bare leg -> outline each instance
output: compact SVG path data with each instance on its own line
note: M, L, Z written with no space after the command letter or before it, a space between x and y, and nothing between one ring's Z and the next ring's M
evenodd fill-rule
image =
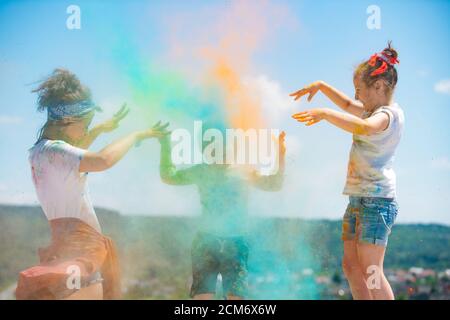
M97 283L81 289L69 296L64 299L65 300L102 300L103 298L103 290L102 283Z
M384 274L383 265L386 248L378 245L358 243L358 253L359 261L367 283L367 286L374 300L394 300L394 295L390 285Z
M344 243L344 254L342 264L343 271L349 283L353 299L358 300L371 300L372 298L371 294L367 287L363 271L361 268L358 255L357 246L357 242L354 240L345 240Z
M193 297L194 300L214 300L214 294L210 293L206 293L204 294L198 294Z

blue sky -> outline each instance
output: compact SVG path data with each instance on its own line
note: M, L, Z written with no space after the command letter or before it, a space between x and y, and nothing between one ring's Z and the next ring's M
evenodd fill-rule
M252 56L251 76L267 79L284 95L313 81L322 79L353 96L352 71L354 66L385 46L389 39L399 51L399 80L394 99L404 108L406 119L404 135L398 150L395 166L398 178L399 222L434 222L450 224L450 151L448 122L450 118L450 68L449 59L450 1L419 1L275 1L276 5L288 10L290 19L283 25L274 27L273 35ZM45 115L36 112L36 97L30 93L34 83L50 73L56 67L63 66L75 72L92 90L94 97L105 110L97 121L107 118L125 100L133 107L133 96L118 59L137 56L159 59L167 52L167 25L178 15L188 11L194 18L196 12L210 9L214 12L226 11L229 1L136 1L0 1L0 203L36 203L27 160L27 150L33 143L38 130L45 120ZM296 124L290 117L290 108L278 110L276 126L286 130L288 137L288 176L284 190L278 193L252 192L250 209L254 214L339 219L345 210L346 198L341 194L345 179L347 158L352 137L325 123L308 128ZM200 211L195 187L171 187L160 183L157 169L159 148L155 140L135 149L120 163L109 171L90 175L91 196L94 204L120 210L123 214L194 214ZM132 112L118 132L100 138L91 149L98 149L114 138L144 125L137 112ZM366 27L367 7L373 3L381 8L381 30L370 30ZM66 29L67 8L71 3L81 7L81 30ZM317 106L335 107L319 94L310 105L304 102L295 105L296 110ZM203 15L191 23L201 26ZM158 114L162 119L171 120L166 114ZM192 38L197 37L193 27Z

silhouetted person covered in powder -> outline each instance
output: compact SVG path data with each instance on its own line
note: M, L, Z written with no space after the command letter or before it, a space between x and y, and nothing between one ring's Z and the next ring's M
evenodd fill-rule
M247 294L247 260L249 253L249 249L246 237L247 197L249 185L267 191L279 191L283 183L285 156L284 131L278 136L279 154L279 164L278 171L271 175L261 175L255 170L247 170L227 164L198 164L185 169L176 169L172 162L170 141L168 136L161 139L161 155L160 174L163 181L168 184L175 185L197 185L202 208L201 222L191 247L193 281L190 294L194 299L213 299L216 288L216 282L218 274L222 275L223 291L224 297L228 299L244 299Z

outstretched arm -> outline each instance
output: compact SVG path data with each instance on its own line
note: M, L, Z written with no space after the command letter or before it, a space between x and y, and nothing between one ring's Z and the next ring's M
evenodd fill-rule
M104 122L99 124L91 129L81 141L77 143L77 146L83 149L88 149L91 145L97 138L100 134L110 132L118 128L120 121L125 118L129 111L129 110L124 103L121 108L118 112L114 114L112 118Z
M252 185L262 190L267 191L277 191L281 190L283 183L284 179L285 163L285 155L286 151L285 144L285 133L284 131L280 133L278 138L279 154L279 165L277 173L272 175L262 175L255 171L251 174L250 181Z
M174 185L187 185L195 183L195 179L198 178L198 172L196 172L196 166L191 167L186 169L176 169L175 165L172 163L171 154L171 147L169 134L163 137L164 138L159 139L161 145L160 160L160 176L163 182L167 184Z
M352 99L337 89L323 81L317 81L289 95L295 97L294 100L298 100L304 95L309 94L307 99L309 103L316 93L320 91L326 95L331 101L345 111L360 118L364 110L361 102Z
M81 161L80 160L79 172L94 172L103 171L113 166L128 152L131 147L142 140L155 137L158 138L162 137L168 134L166 130L168 124L161 126L159 121L157 124L150 129L135 132L117 140L107 146L98 152L86 152Z
M322 120L325 120L339 128L351 133L361 135L371 135L385 130L389 124L389 116L384 112L377 113L366 119L362 119L356 116L325 108L318 108L316 109L312 109L297 113L292 116L295 120L305 123L306 127L312 125Z

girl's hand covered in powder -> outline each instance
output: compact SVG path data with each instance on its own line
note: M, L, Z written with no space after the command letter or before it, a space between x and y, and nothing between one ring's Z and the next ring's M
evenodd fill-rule
M171 132L167 130L168 125L169 127L169 122L165 123L166 124L161 124L161 121L159 121L151 128L146 130L140 131L137 134L137 141L138 143L142 141L143 139L152 138L156 138L161 139L165 137L170 135Z
M323 81L316 81L305 87L295 92L290 94L290 96L294 97L294 101L299 99L303 96L307 94L309 94L307 101L310 102L316 93L320 90L323 83Z
M317 109L312 109L297 113L292 116L295 120L300 122L304 122L307 127L323 120L326 112L326 110L321 108L315 108ZM319 81L314 82L307 86L297 91L290 94L290 96L294 97L294 100L299 100L303 95L309 94L307 101L310 102L317 92L322 89L324 82L319 80Z
M280 155L283 156L285 155L286 151L285 137L286 135L285 131L282 131L279 136L278 139Z
M324 108L314 108L316 109L312 109L300 112L293 115L292 116L294 119L300 122L304 122L306 126L309 126L319 122L325 118L326 114L326 109Z
M124 119L128 114L130 110L127 106L125 102L121 107L119 111L114 114L112 118L104 122L99 125L100 129L104 132L110 132L118 128L119 126L120 121Z

